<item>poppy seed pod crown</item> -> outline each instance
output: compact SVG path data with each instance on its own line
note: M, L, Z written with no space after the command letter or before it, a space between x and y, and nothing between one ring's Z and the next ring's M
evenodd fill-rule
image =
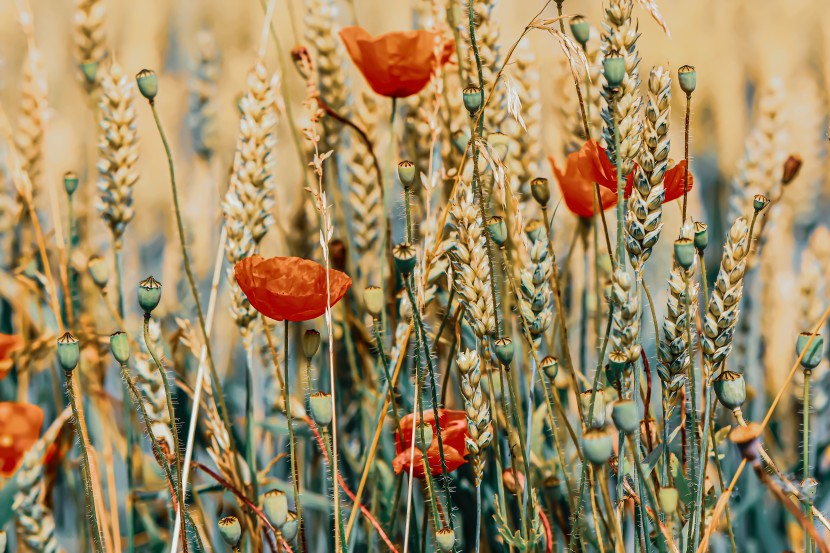
M678 69L678 80L681 88L686 95L691 95L696 88L696 71L694 67L690 65L684 65Z
M139 283L138 292L138 298L139 304L143 311L147 314L151 313L158 305L161 299L162 287L161 283L152 276L150 276Z
M77 366L80 357L79 342L70 332L65 332L57 341L57 354L59 362L64 371L69 372L73 371Z
M142 69L136 76L137 85L141 94L147 99L152 102L158 93L158 80L154 71L146 69Z

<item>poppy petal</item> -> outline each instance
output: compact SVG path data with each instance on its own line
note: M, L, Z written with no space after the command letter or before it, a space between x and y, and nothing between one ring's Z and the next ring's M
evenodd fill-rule
M666 171L664 182L665 194L664 203L672 201L681 197L684 195L684 187L686 164L686 160L682 160L671 168ZM689 183L688 190L692 190L694 183L694 176L689 171Z

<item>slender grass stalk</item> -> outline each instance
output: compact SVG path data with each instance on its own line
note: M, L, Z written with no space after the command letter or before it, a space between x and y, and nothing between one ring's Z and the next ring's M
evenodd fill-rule
M689 177L689 153L690 131L691 96L691 93L686 93L686 106L684 132L684 158L685 162L684 175L684 189L682 207L682 212L681 225L685 225L687 214L687 204L689 185L688 187Z
M810 421L810 388L812 373L812 369L805 369L803 372L804 379L803 388L803 414L802 437L802 479L806 481L809 477L810 441L809 427ZM810 499L805 498L803 502L806 516L812 525L813 520ZM809 533L805 531L805 553L809 553L813 551L814 545Z
M384 349L383 330L379 319L373 317L373 326L375 334L376 344L383 369L385 378L387 382L388 392L388 396L391 407L396 430L398 435L403 439L400 423L400 418L398 410L392 378L389 372L389 362ZM347 531L352 526L348 525Z
M290 403L289 374L289 320L284 321L284 374L283 397L285 405L286 418L289 433L290 463L292 477L293 491L298 524L298 528L302 528L302 511L300 499L299 482L299 473L296 455L296 442ZM300 551L304 550L303 540L299 538L298 542ZM332 387L336 384L332 381ZM335 481L334 485L336 488L337 484ZM303 536L298 531L298 535Z

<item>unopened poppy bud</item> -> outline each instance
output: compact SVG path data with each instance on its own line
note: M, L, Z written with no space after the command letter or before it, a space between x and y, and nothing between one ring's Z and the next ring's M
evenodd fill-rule
M57 355L59 363L65 372L71 372L77 367L80 355L79 342L70 332L65 332L57 341Z
M717 397L721 404L728 409L733 410L740 407L746 401L746 384L743 376L741 373L730 371L724 371L713 381L713 387Z
M264 494L263 501L263 510L271 523L277 530L281 529L287 520L288 512L288 502L286 493L280 490L270 490Z
M694 227L694 238L693 240L695 248L700 252L704 251L708 244L708 227L706 223L700 222L695 222Z
M415 443L416 447L423 452L426 452L432 444L434 435L433 429L431 425L427 423L419 422L415 430Z
M761 426L756 423L750 423L745 426L738 426L732 429L729 435L730 440L738 446L739 451L744 458L751 464L758 462L760 452L759 439L761 435Z
M491 148L498 156L500 160L504 161L506 158L509 150L510 138L505 133L495 132L488 135L487 141Z
M158 92L158 82L157 77L154 71L146 69L142 69L136 76L136 79L139 90L142 95L151 102L153 101Z
M783 172L781 181L783 185L787 185L795 179L800 171L803 163L802 158L798 155L790 155L784 163Z
M321 342L321 335L316 329L307 329L303 335L302 346L304 354L307 360L311 360L319 349Z
M497 358L502 365L509 366L512 362L515 351L514 345L512 341L509 337L504 337L496 340L494 346L495 353Z
M393 256L395 265L399 272L404 275L409 275L415 269L417 262L416 250L409 242L404 242L397 245L393 248Z
M369 286L364 289L364 300L365 306L369 314L375 319L379 319L384 308L384 303L383 292L381 288L377 286Z
M453 550L455 543L455 532L450 528L446 527L436 531L435 537L436 545L440 553L449 553Z
M297 535L299 526L297 516L295 512L289 512L285 523L282 528L282 534L284 539L288 542L292 542Z
M147 314L151 313L159 304L161 297L161 283L156 280L152 275L139 283L138 292L138 298L139 304L143 311Z
M542 208L546 207L550 201L551 193L548 179L541 177L537 177L531 180L530 185L531 195Z
M525 481L524 473L516 472L515 478L511 469L504 469L502 475L503 483L506 490L512 494L523 493Z
M463 102L465 107L471 116L474 116L480 109L482 103L481 90L475 86L470 86L463 89Z
M508 233L506 224L503 218L499 216L494 216L490 218L487 227L489 233L494 243L500 247L506 243Z
M85 80L87 85L92 85L96 83L97 77L98 63L93 61L89 61L81 64L80 68Z
M658 491L659 503L662 509L667 515L671 515L675 513L677 509L679 498L679 493L677 489L672 487L663 487Z
M807 478L801 482L801 490L804 496L808 501L812 503L816 496L817 491L818 483L814 478Z
M221 535L226 544L232 547L236 547L240 542L242 534L241 526L238 519L234 516L228 516L218 521L218 527Z
M583 453L587 460L596 465L601 465L607 462L613 451L613 441L611 435L604 430L595 429L591 429L584 434L581 441Z
M88 273L96 285L100 288L105 288L108 282L109 274L109 267L103 258L97 256L93 256L88 260L87 267Z
M77 189L79 184L79 179L76 173L69 171L64 174L63 179L63 184L67 195L71 197Z
M693 265L695 258L695 249L693 240L682 238L675 241L674 246L674 251L676 260L679 266L688 271Z
M770 202L769 198L761 194L759 194L754 196L753 205L754 209L756 213L762 211Z
M640 418L637 406L635 402L629 399L620 399L615 402L612 411L612 419L616 427L623 432L628 435L632 434L638 430L639 426Z
M415 183L417 175L416 165L411 161L405 160L398 163L398 175L401 182L406 189L409 189Z
M574 37L584 48L589 40L590 36L590 24L583 15L576 15L571 20L570 25L570 29Z
M696 88L696 71L694 67L689 65L684 65L678 69L678 79L681 89L687 96L692 94L692 93Z
M585 424L594 429L599 429L605 426L606 418L606 404L604 394L602 390L597 390L595 395L592 390L586 390L580 394L580 399L582 403L582 410ZM590 416L592 396L594 396L593 417Z
M603 61L604 76L609 87L615 88L620 86L624 79L626 72L626 67L625 60L619 52L613 49L605 58Z
M557 376L559 367L557 359L551 356L547 356L540 361L542 370L549 380L553 381Z
M814 335L809 332L801 332L797 339L796 350L798 357L806 350L801 360L801 365L804 370L812 370L816 368L822 360L824 349L823 337L818 334ZM810 342L809 347L806 345Z
M328 426L332 420L332 414L331 395L323 392L316 392L310 396L309 400L312 417L318 426Z
M118 331L110 336L110 346L113 357L121 364L127 363L130 357L130 346L128 334Z

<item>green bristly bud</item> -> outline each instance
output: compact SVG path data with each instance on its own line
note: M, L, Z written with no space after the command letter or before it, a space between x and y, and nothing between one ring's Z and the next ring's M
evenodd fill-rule
M70 332L65 332L57 341L57 355L59 363L65 372L71 372L77 367L80 355L79 342Z
M415 248L409 242L404 242L397 245L393 248L393 255L395 266L402 275L410 275L417 265L417 257Z
M623 82L626 72L626 68L625 59L620 55L618 51L614 50L608 54L603 61L604 74L607 83L609 87L614 88L619 87Z
M684 65L678 69L678 80L681 88L686 95L690 96L696 88L696 71L694 67L689 65Z
M63 179L63 184L67 195L71 197L77 189L79 184L79 179L76 173L69 171L64 174Z
M509 366L512 362L515 353L515 349L514 345L509 337L504 337L496 340L494 346L495 354L500 363L505 366Z
M824 349L823 336L816 334L815 336L809 332L803 332L798 335L796 349L797 355L801 356L802 352L807 348L801 361L801 365L804 370L813 370L819 365L823 357ZM808 349L807 344L810 340L813 337Z
M331 422L333 417L331 399L331 395L323 392L316 392L310 396L309 400L312 417L318 426L327 427Z
M321 344L321 335L316 329L307 329L303 335L302 344L303 351L306 359L310 361L316 354Z
M741 406L746 401L746 384L743 375L740 373L729 371L724 371L713 381L713 387L717 397L721 404L729 410L733 410Z
M152 275L139 283L138 292L138 298L139 304L143 311L147 314L151 313L158 305L160 301L162 292L161 287L161 283L156 280Z
M675 241L674 246L674 251L676 260L679 266L688 271L693 265L695 258L695 248L693 240L682 238Z
M590 36L590 25L586 19L586 18L581 15L576 15L571 20L570 25L570 29L574 37L584 48L589 40Z
M128 362L130 357L130 346L128 334L118 331L111 335L110 340L110 346L112 355L120 364L124 364Z
M416 182L417 172L416 165L411 161L405 160L398 163L398 176L404 188L409 189Z
M287 520L288 512L288 500L285 492L278 490L272 490L265 493L263 499L263 510L271 523L278 530L282 528Z
M158 80L154 71L146 69L142 69L136 76L136 79L139 90L144 97L151 102L153 101L158 92Z
M221 535L226 544L232 547L238 546L242 535L242 530L238 519L233 516L228 516L218 521L218 527Z
M592 429L586 432L582 438L582 447L585 458L592 463L596 465L601 465L607 462L613 451L613 441L611 435L604 430Z
M620 399L615 402L612 411L612 419L616 427L627 435L631 435L639 429L640 418L637 406L635 402L629 399Z
M525 232L530 240L535 242L545 230L542 221L537 219L533 219L525 225Z
M93 256L89 258L87 265L87 269L90 276L96 285L101 289L105 288L108 282L109 274L109 267L103 258L97 256Z
M708 227L706 223L700 222L695 222L694 225L694 240L693 238L694 245L697 250L702 253L708 245Z
M500 247L506 243L508 236L508 232L506 224L503 218L499 216L494 216L490 218L487 227L488 231L494 243Z
M479 110L482 104L481 89L475 86L470 86L463 89L463 102L465 107L471 116L474 116Z
M364 302L368 313L375 319L379 319L384 309L384 301L382 289L377 286L367 286L364 291Z

